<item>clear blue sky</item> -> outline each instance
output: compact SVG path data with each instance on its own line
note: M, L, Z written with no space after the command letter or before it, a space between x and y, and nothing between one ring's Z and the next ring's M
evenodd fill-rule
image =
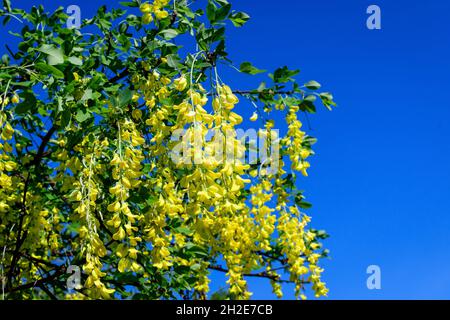
M335 95L338 106L332 113L322 109L311 117L312 134L318 138L309 178L301 180L300 185L314 206L310 211L315 228L326 229L332 236L324 243L331 251L331 258L324 263L324 278L330 289L329 297L335 299L450 299L450 125L450 105L448 93L450 86L450 28L448 24L450 2L443 0L414 1L398 0L363 1L359 0L327 0L319 1L287 0L234 1L235 9L246 11L253 17L244 28L230 30L227 45L235 62L252 61L256 67L271 70L283 65L301 69L300 80L316 80ZM65 1L40 0L45 7L54 8L58 5L78 4L81 8L83 17L90 17L98 5L115 1ZM220 70L223 79L240 89L252 88L258 83L223 66ZM366 25L366 8L371 4L380 5L382 13L382 30L367 30ZM382 274L382 290L366 289L366 267L373 264L380 265ZM272 298L270 287L266 282L251 281L255 299ZM19 1L20 5L38 4L39 1ZM287 298L293 298L289 290L285 290ZM252 110L243 112L249 116Z

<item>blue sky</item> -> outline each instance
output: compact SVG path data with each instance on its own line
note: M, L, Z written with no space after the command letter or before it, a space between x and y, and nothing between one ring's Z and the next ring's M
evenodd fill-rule
M250 13L252 19L245 28L229 37L229 51L233 53L232 59L238 61L249 59L258 67L271 70L282 64L301 69L300 80L314 79L322 83L324 89L333 92L339 107L332 112L322 110L310 118L314 136L318 137L309 177L299 183L314 206L311 210L314 226L325 229L332 235L325 243L331 251L331 259L326 261L324 278L330 288L329 297L335 299L450 299L450 252L449 248L450 206L450 128L446 122L450 115L450 105L447 94L450 83L450 28L447 23L450 3L446 1L294 1L245 1L236 6ZM366 286L366 267L373 264L381 266L382 290L368 290ZM366 25L366 8L375 3L381 8L382 30L367 30ZM267 298L267 287L262 285L255 291L254 298Z
M320 107L318 113L310 117L312 129L311 134L320 140L315 146L316 155L311 161L310 177L301 179L299 186L306 191L307 200L315 204L309 213L313 218L314 227L326 229L332 236L324 243L331 251L331 258L324 263L324 278L330 289L329 297L333 299L450 299L450 293L450 154L450 102L447 94L450 84L450 28L448 24L450 2L442 0L414 1L398 0L394 1L330 0L319 1L287 0L234 1L234 8L249 13L252 18L244 28L229 30L227 40L231 59L237 63L250 60L256 67L271 70L284 65L301 70L299 81L317 80L334 95L339 106L331 113ZM250 89L258 84L254 79L238 74L228 67L220 67L221 78L237 89ZM381 7L382 30L367 30L366 25L366 8L373 3ZM368 290L366 286L366 267L373 264L381 266L382 290ZM56 5L78 4L81 8L83 17L89 17L97 5L114 2L99 1L63 0ZM270 286L265 282L251 280L253 298L272 298ZM55 9L53 0L25 1ZM292 298L291 290L285 290L286 298ZM249 116L253 111L249 109L242 112Z

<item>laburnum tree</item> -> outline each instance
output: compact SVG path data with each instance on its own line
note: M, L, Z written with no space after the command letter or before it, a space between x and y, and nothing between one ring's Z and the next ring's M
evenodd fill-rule
M335 105L331 93L319 92L320 84L313 80L299 85L294 77L299 72L282 66L268 75L267 81L250 88L236 88L221 81L220 71L227 67L252 75L264 72L246 61L234 68L226 49L225 27L242 27L249 19L249 15L232 9L228 0L211 0L198 3L180 0L130 1L110 10L102 5L92 19L83 19L79 27L67 27L69 16L63 7L51 13L36 5L29 12L13 7L9 0L4 0L0 14L5 29L11 24L20 25L21 33L11 32L18 42L1 43L4 53L0 67L0 242L1 294L3 299L204 299L209 298L249 299L252 293L247 283L248 277L258 277L271 282L274 294L282 298L283 283L293 283L296 297L306 298L309 289L318 297L327 295L328 290L321 278L320 259L328 255L320 243L328 234L310 227L310 217L302 211L310 207L298 185L302 176L307 176L314 138L302 131L301 113L314 113L316 101L330 109ZM260 129L257 134L279 144L279 153L251 163L214 157L210 152L220 140L207 137L209 133L233 131L243 125L239 106L256 108L248 123ZM246 156L253 146L236 135L228 135L221 142L227 151ZM226 273L225 289L213 295L209 284L217 272ZM81 285L69 290L67 286L71 266L80 266ZM172 139L181 129L184 133L181 145L185 151L180 161L174 161L172 151L181 143ZM277 136L275 126L285 129L285 134ZM277 170L268 170L275 161L279 164ZM200 136L200 143L191 143L195 135Z

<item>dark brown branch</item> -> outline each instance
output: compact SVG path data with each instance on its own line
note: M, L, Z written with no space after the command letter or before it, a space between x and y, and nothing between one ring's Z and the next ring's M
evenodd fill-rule
M276 257L273 256L268 253L260 251L258 251L258 255L259 253L260 255L269 259L277 261L283 264L286 264L288 260L286 258Z
M14 275L15 268L20 258L20 251L19 253L20 248L24 242L28 232L26 230L23 235L22 237L21 233L22 235L23 222L25 215L26 212L23 212L20 216L19 221L19 225L17 233L17 237L15 245L15 247L12 259L10 268L7 275L8 282L7 282L9 287L13 286L12 285L12 279ZM26 189L28 182L27 184L26 182L25 187ZM24 191L24 195L26 194Z
M58 300L56 296L47 288L45 284L42 283L38 286L53 300Z
M43 284L45 284L55 279L61 275L65 272L65 266L61 266L59 269L55 270L55 274L40 279L36 281L30 282L26 284L18 286L18 287L7 289L6 288L5 293L9 293L29 289L35 287L39 287Z
M44 265L48 267L52 267L52 268L56 267L55 265L48 261L41 259L33 257L25 253L21 253L22 256L31 261L38 263L42 265Z
M267 272L260 272L258 273L251 273L243 274L244 277L252 277L267 278L274 281L281 283L293 283L293 281L281 279L279 276L275 275L268 274ZM207 268L217 271L227 273L230 271L220 266L211 265ZM306 283L308 282L303 282Z
M12 259L10 268L7 276L9 287L13 286L12 285L12 280L16 266L20 258L19 252L21 247L25 240L28 234L28 230L25 230L23 234L22 233L24 218L27 214L26 205L26 201L28 190L31 180L31 175L29 171L24 184L24 188L21 207L22 212L19 218L19 225L17 233L17 237L14 251ZM33 166L39 167L42 159L44 155L45 149L52 136L57 129L57 128L54 124L43 138L35 156L32 162L30 162L29 167Z
M33 160L29 165L30 167L34 165L39 166L42 159L44 155L45 149L52 136L55 132L57 128L54 124L49 130L45 136L43 138L39 147L36 155Z
M283 94L290 95L296 93L293 91L278 91L268 90L260 92L261 91L253 90L233 90L234 95L235 94L244 95L248 95L252 94L255 95L259 94L263 92L266 92L273 95L279 94Z
M124 70L115 76L110 79L109 82L113 83L118 81L122 79L128 75L129 75L129 69L124 69Z
M59 300L56 297L44 283L42 283L38 286L51 298L49 299L55 300ZM43 276L43 275L40 269L41 268L37 263L32 260L30 260L33 265L37 268L38 268L39 272L41 276L42 278Z
M262 93L268 93L273 95L282 94L291 95L295 93L294 91L280 91L266 90L262 91L254 90L232 90L233 94L241 95L245 96L246 95L258 95ZM209 93L208 96L212 96L216 93Z

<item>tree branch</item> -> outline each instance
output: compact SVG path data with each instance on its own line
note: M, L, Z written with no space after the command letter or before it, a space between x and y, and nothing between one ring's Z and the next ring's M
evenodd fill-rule
M26 201L28 190L31 180L31 175L29 171L24 184L23 194L21 208L22 212L19 219L19 225L17 233L17 238L13 255L10 268L7 276L9 288L12 286L12 280L16 266L20 257L19 251L26 238L28 234L28 230L25 230L22 236L22 233L24 218L27 213L26 205ZM33 166L39 167L44 154L45 148L54 132L58 129L54 124L49 130L42 140L35 157L34 157L33 161L30 162L29 167Z
M54 124L49 130L45 136L43 138L39 147L36 155L33 160L33 161L30 162L29 167L33 166L34 165L39 166L42 159L44 155L45 149L52 136L55 132L57 128Z
M279 276L269 274L266 272L261 272L257 273L249 273L242 275L245 277L254 277L267 278L274 281L281 283L293 283L293 281L281 279ZM227 273L230 271L220 266L211 265L207 268L217 271ZM308 282L304 282L302 283L306 283Z
M265 91L250 90L233 90L233 93L236 94L242 95L257 94L263 93ZM283 94L290 95L296 93L293 91L274 91L269 89L268 93L274 95L279 94Z
M37 286L39 287L44 284L55 279L61 275L65 272L65 266L61 266L59 269L55 270L55 274L40 279L36 281L30 282L26 284L18 286L18 287L6 289L5 293L9 293L29 289Z

